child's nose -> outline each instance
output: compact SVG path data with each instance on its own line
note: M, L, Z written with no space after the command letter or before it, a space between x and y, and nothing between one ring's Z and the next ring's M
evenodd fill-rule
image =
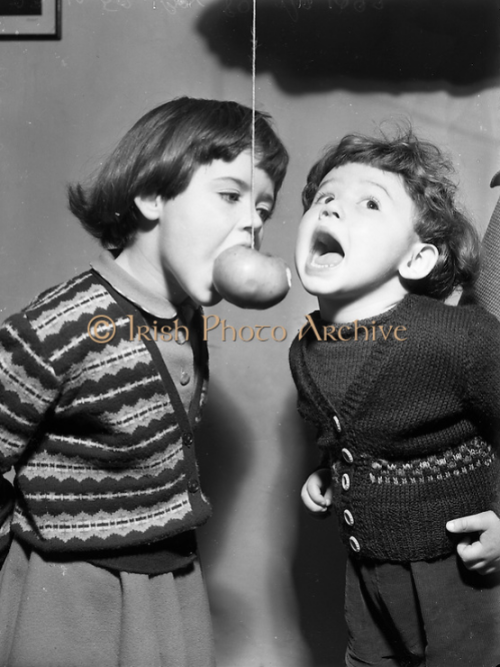
M243 222L243 228L250 231L253 229L253 233L257 233L261 231L263 227L263 221L258 211L256 210L249 210L247 215L245 215Z
M321 217L335 217L340 219L340 208L338 200L333 200L324 204L321 209L320 214Z

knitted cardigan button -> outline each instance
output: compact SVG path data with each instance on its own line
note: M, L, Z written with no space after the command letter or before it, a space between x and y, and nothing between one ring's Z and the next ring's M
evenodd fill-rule
M183 440L184 444L186 447L190 447L193 443L193 437L192 435L188 433L183 436Z
M199 489L199 482L195 479L190 479L188 483L188 489L190 493L196 493Z
M348 474L346 473L345 472L342 476L341 481L342 487L344 491L348 491L350 487L350 478Z
M354 459L353 455L352 454L349 449L345 448L342 448L341 453L343 458L346 463L352 464Z
M184 331L184 327L182 326L176 330L175 341L178 344L182 345L186 342L187 338L186 334Z
M334 423L336 431L339 433L341 433L342 429L340 421L337 415L334 415L333 418Z
M354 552L359 553L361 549L359 541L353 536L349 536L349 544L351 548Z
M354 523L354 518L351 512L347 509L345 509L343 513L345 522L350 526L352 526Z

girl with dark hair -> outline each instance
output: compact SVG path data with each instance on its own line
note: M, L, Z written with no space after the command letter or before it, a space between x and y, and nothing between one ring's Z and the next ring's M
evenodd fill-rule
M296 250L297 271L306 290L318 297L319 311L311 315L291 347L290 358L302 416L317 426L317 440L322 456L319 469L312 473L302 489L303 503L314 516L327 516L334 507L343 540L349 552L346 585L346 614L349 636L345 665L453 667L457 665L497 666L500 661L500 549L498 436L500 425L500 322L478 306L449 306L442 302L456 288L472 283L480 266L476 231L456 203L450 163L436 146L419 140L410 129L391 137L346 136L311 168L303 195L305 211L299 229ZM470 559L468 550L456 552L457 540L446 522L471 514L489 518Z
M158 196L167 201L175 198L186 190L196 169L217 160L232 162L241 154L254 148L255 166L265 172L273 184L274 198L281 187L287 169L288 159L286 151L270 125L270 116L255 110L254 141L252 145L252 110L235 102L199 99L184 97L176 99L158 107L146 114L129 130L101 168L90 186L86 188L79 185L69 187L69 204L71 210L86 229L106 247L122 249L133 239L143 219L135 201L138 196L144 198Z
M287 168L288 154L264 115L235 103L184 98L167 103L146 114L124 137L90 185L69 187L70 209L106 249L88 271L38 296L25 310L9 318L0 329L0 465L3 473L15 467L15 485L3 479L0 488L1 510L0 544L6 557L0 575L0 664L12 667L209 667L215 663L210 617L197 551L195 530L210 517L210 504L201 490L192 436L205 398L208 376L207 350L201 307L221 301L212 279L214 261L226 249L261 238L264 223L270 216Z

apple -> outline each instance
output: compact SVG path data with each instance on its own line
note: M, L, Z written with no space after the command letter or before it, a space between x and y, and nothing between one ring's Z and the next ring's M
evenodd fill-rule
M279 257L261 253L254 249L241 245L236 245L225 250L217 257L214 263L213 278L214 285L218 293L226 300L241 308L266 309L280 302L287 294L291 285L291 271L284 261Z

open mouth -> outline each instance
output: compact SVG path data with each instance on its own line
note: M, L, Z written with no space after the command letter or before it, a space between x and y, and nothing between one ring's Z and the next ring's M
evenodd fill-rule
M339 241L329 234L323 231L319 231L313 240L311 251L311 265L323 267L336 267L344 259L345 253Z

